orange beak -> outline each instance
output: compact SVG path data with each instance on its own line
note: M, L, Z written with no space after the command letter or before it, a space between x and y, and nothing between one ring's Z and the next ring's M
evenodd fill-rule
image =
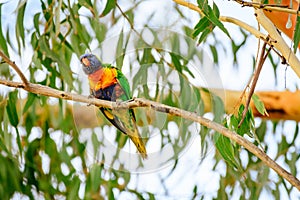
M86 58L82 58L81 62L87 67L91 66L90 65L90 61Z

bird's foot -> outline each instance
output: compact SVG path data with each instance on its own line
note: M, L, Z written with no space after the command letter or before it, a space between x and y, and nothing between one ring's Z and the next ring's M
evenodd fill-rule
M88 100L89 99L95 98L95 96L91 94L88 96ZM88 102L87 106L91 106L93 104L89 103Z
M134 97L128 100L122 102L124 103L127 103L135 101L136 97Z
M116 103L116 107L119 109L124 109L124 108L128 109L126 105L126 104L135 100L132 99L130 99L125 101L117 100Z

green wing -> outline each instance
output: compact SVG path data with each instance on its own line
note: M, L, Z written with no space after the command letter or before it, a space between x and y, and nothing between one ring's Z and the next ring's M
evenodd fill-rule
M125 100L130 100L131 98L131 93L129 84L127 79L120 70L117 70L117 79L124 92L125 95L123 96L122 100L127 101Z

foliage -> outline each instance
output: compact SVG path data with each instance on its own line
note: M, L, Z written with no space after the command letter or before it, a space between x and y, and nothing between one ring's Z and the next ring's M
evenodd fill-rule
M76 113L76 104L32 94L24 94L19 90L8 91L1 93L0 112L1 125L0 134L0 161L2 165L0 172L0 196L5 199L23 197L53 199L91 199L114 198L160 199L162 190L165 196L177 194L166 183L179 174L183 176L192 173L188 165L191 160L197 165L197 175L202 176L200 169L203 162L212 155L212 164L211 171L219 172L215 182L219 186L214 192L214 198L233 198L236 190L240 192L239 198L256 199L266 191L276 198L281 195L281 188L290 195L294 189L264 166L262 162L250 153L223 136L188 120L141 108L136 109L137 122L143 136L149 138L147 148L154 149L153 159L149 161L141 161L137 155L128 156L128 152L132 151L126 137L102 121L97 109L91 114L99 120L99 127L81 128L72 113ZM238 59L237 53L246 42L249 36L242 31L243 39L241 43L234 40L219 19L219 9L214 2L212 8L207 1L197 1L204 15L193 21L195 29L191 29L189 14L184 13L176 4L167 3L177 21L160 23L161 28L152 28L161 21L162 15L157 19L156 13L149 14L143 28L139 30L133 29L135 22L139 21L145 8L142 1L129 1L125 3L109 0L105 4L101 1L40 0L35 6L31 1L21 1L16 5L10 2L0 4L0 14L4 13L4 8L15 7L15 27L4 23L2 14L0 20L0 48L7 55L29 60L28 66L21 66L31 82L49 86L61 90L87 94L84 88L84 77L79 69L79 56L91 50L106 62L113 64L122 69L132 85L134 96L143 97L203 115L213 114L214 120L243 136L248 137L254 144L263 146L267 152L269 148L278 148L274 158L287 166L295 176L298 172L296 165L299 158L295 141L299 139L299 128L297 124L293 134L288 135L282 134L285 122L276 123L261 121L256 126L251 110L247 112L244 123L238 127L245 106L241 105L236 115L226 116L222 100L206 88L198 89L199 83L210 83L211 77L203 77L203 72L209 65L205 59L210 55L216 65L221 65L223 61L219 57L225 47L214 34L214 28L218 27L230 42L235 65ZM201 179L195 182L189 181L192 186L192 190L186 189L187 197L202 198L211 197L210 193L201 188ZM206 113L200 90L210 94L214 113ZM9 69L6 63L0 63L1 78L11 80L17 76ZM265 109L258 98L253 96L258 111L265 114ZM187 151L192 143L201 149L201 153ZM158 175L147 179L142 172L157 171ZM186 151L193 156L186 163L181 161ZM194 38L198 37L203 48L197 47ZM278 135L273 144L268 138L273 134ZM179 27L179 33L169 30L175 25ZM213 142L218 152L209 151ZM152 179L159 179L159 185L152 184ZM27 14L33 7L35 12ZM27 21L32 21L33 25L27 25ZM206 46L211 55L205 52ZM167 173L161 170L165 166ZM220 81L214 76L215 82ZM270 62L275 67L276 62ZM219 165L225 166L220 170Z

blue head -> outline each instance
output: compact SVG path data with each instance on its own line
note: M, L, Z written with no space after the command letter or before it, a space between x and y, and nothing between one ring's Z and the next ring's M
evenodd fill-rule
M95 55L91 54L85 54L81 56L80 57L80 61L82 64L83 71L88 75L93 73L102 67L102 65L101 63Z

